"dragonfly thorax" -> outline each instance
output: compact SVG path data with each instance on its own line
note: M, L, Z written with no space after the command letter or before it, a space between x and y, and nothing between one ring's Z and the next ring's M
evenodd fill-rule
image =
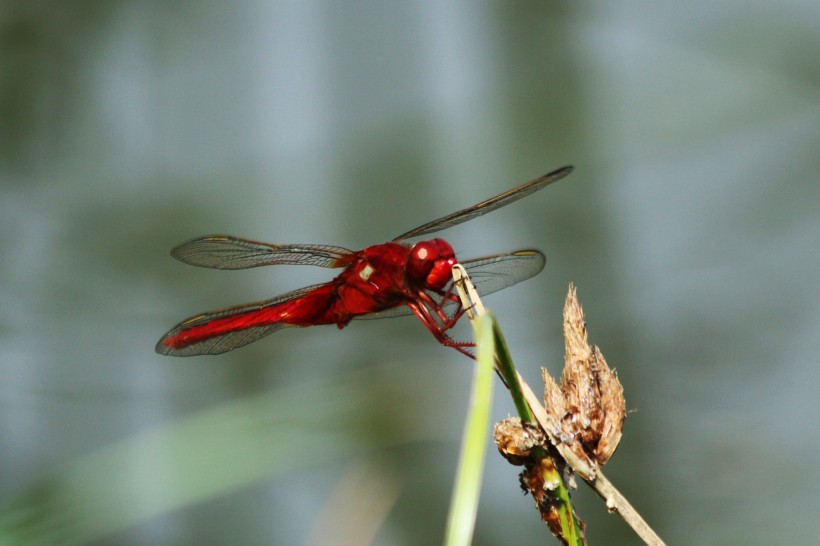
M411 282L428 289L441 290L450 281L452 268L457 262L452 246L443 239L437 238L432 240L416 243L411 249L406 268L407 277Z

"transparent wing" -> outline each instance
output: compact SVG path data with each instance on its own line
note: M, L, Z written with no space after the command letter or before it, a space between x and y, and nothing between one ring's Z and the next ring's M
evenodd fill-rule
M234 270L277 264L308 265L330 268L345 267L356 257L353 251L338 246L305 244L299 245L279 245L266 243L229 236L215 235L193 239L181 244L171 251L171 255L182 262L197 266L217 269Z
M473 282L477 290L481 296L487 295L508 287L533 277L542 271L546 262L546 256L537 250L521 250L510 253L472 259L462 263Z
M210 354L220 354L248 344L272 333L284 327L300 325L276 321L276 315L283 316L287 313L288 303L303 297L308 297L311 292L320 291L327 283L302 288L270 299L204 313L188 318L172 328L157 342L155 349L158 354L174 356L190 356ZM261 320L263 314L267 315Z
M507 205L529 195L566 176L573 170L573 166L565 166L521 185L506 192L468 208L461 210L428 223L407 232L395 238L394 242L439 231L459 224Z
M546 262L546 256L537 250L521 250L515 252L471 259L461 263L467 271L480 295L484 296L508 287L530 278L542 271ZM407 305L400 305L389 309L356 317L356 319L371 319L397 317L414 314ZM451 302L444 305L445 311L454 307L455 303ZM431 292L431 297L435 300L439 300L441 296Z

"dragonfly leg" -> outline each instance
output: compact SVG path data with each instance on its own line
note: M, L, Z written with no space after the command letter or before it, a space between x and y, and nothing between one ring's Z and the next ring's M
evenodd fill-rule
M421 304L413 303L407 303L412 311L442 345L452 348L475 360L475 356L469 349L475 346L474 343L468 342L457 341L451 338L446 332L453 327L460 316L465 312L461 309L451 317L442 311L441 306L428 295L422 291L423 296L420 295Z
M431 316L434 314L437 327L444 331L452 329L460 318L464 315L465 311L461 304L460 300L456 295L452 293L452 286L447 292L441 293L441 300L437 301L426 292L420 290L417 295L418 298L422 303L421 307L425 308ZM454 302L457 306L454 312L449 316L444 310L444 305L450 302Z

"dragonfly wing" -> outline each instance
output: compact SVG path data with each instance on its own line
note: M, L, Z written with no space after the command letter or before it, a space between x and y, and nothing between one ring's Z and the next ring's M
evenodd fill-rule
M394 242L439 231L462 223L497 209L525 197L566 176L573 170L573 166L565 166L521 185L506 192L468 208L461 210L428 223L407 232L395 238Z
M480 295L484 296L513 285L530 278L542 271L546 262L546 256L537 250L521 250L515 252L472 259L461 263L463 264Z
M190 317L169 330L157 343L155 349L158 354L174 356L190 356L210 354L220 354L251 343L284 327L293 326L305 326L306 324L290 324L282 320L287 314L288 304L326 287L326 283L307 287L287 293L271 299L218 310Z
M177 246L171 252L172 256L185 263L197 266L218 269L235 270L275 264L310 265L329 268L336 268L346 266L354 259L355 255L353 251L338 246L305 244L301 245L277 245L228 236L215 235L193 239Z
M508 287L530 278L542 271L546 262L546 258L541 252L534 250L522 250L514 252L477 258L461 262L467 271L476 288L480 295L484 296ZM406 305L399 305L392 308L355 317L357 319L377 319L404 316L413 314L412 310ZM446 313L457 305L453 302L446 302L443 307ZM433 292L427 291L432 299L438 301L442 296Z

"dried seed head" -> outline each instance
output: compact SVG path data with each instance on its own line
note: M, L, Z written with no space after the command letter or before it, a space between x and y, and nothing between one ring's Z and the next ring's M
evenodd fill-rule
M622 387L614 371L609 368L599 348L589 345L583 311L578 301L574 285L570 286L564 309L565 364L560 387L543 371L545 382L545 406L549 414L561 424L564 440L576 454L585 458L591 458L601 465L605 464L615 451L621 436L626 413Z
M511 464L519 466L523 465L533 457L531 452L534 447L544 445L545 439L543 433L537 426L521 422L519 418L507 418L496 424L493 437L500 452Z

